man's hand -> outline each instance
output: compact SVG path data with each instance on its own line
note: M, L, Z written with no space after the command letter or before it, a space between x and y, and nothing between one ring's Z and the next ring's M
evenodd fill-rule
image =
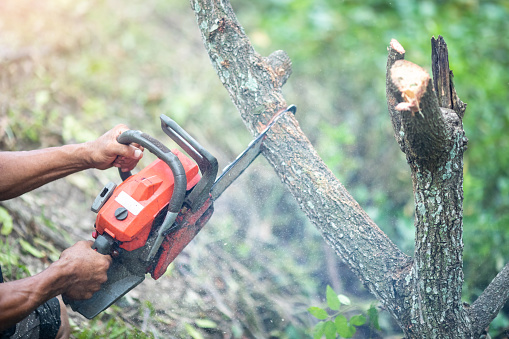
M107 281L107 272L112 260L109 255L103 255L92 249L93 241L80 241L71 247L63 251L58 261L62 268L69 275L68 282L63 293L67 298L79 300L91 298L94 293L98 291L103 283Z
M60 294L64 294L71 299L87 299L100 289L101 285L107 280L107 271L111 263L112 257L100 254L91 248L92 241L81 241L62 252L60 259L51 264L47 269L36 275L23 279L0 284L0 331L4 330L20 321L43 303Z
M118 167L124 172L132 170L143 156L143 147L136 144L124 145L117 142L117 137L123 132L128 130L127 126L123 125L118 125L97 139L87 143L84 145L90 150L90 157L89 162L91 167L99 169L106 169L112 166Z

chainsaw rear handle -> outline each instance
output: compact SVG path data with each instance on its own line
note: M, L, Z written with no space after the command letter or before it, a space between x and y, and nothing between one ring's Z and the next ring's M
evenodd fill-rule
M169 166L173 174L174 180L174 188L172 196L170 200L168 210L169 212L178 213L180 210L185 197L187 185L187 180L184 168L177 156L170 151L166 146L156 139L145 133L135 130L129 130L122 133L117 139L119 143L127 145L131 143L136 143L144 147L163 161ZM132 174L129 172L122 172L119 168L119 172L122 180L126 180Z

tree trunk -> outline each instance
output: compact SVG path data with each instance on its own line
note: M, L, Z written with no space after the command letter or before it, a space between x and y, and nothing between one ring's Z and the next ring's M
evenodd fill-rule
M407 338L478 338L508 298L507 273L500 275L479 305L474 304L467 311L460 300L463 282L462 261L462 208L463 154L467 143L462 126L462 120L466 105L459 100L452 84L452 73L448 70L447 47L440 37L434 44L434 60L435 90L429 75L420 67L404 60L404 49L395 39L391 43L387 65L387 103L397 142L406 156L412 172L415 206L415 221L416 235L414 260L401 252L369 217L322 161L300 128L296 119L288 114L275 125L264 143L263 153L300 206L328 243L391 314L403 330ZM255 52L227 0L191 0L204 43L212 64L249 130L254 134L259 133L274 114L287 106L280 89L291 74L291 62L285 52L278 51L265 58ZM504 294L489 310L487 306L495 293Z
M441 88L434 90L431 79L425 70L410 62L403 60L404 49L393 39L389 51L389 60L387 66L387 90L388 106L393 124L398 142L405 153L411 169L415 204L415 226L416 230L414 263L410 273L405 279L404 297L410 307L410 312L404 315L408 318L403 321L405 334L410 338L436 337L441 338L473 338L469 321L461 301L461 295L463 282L462 259L462 249L463 153L467 146L461 120L456 112L448 108L440 108L435 92L450 92ZM448 81L440 84L450 89Z

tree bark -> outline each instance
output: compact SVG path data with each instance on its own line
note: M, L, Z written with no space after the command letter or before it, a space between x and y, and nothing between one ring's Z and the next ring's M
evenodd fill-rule
M412 310L404 322L406 336L418 338L425 336L445 338L469 338L473 336L469 320L461 302L461 294L463 282L462 259L463 242L462 244L463 158L466 143L460 117L450 108L441 108L435 92L444 93L443 87L449 87L449 79L439 83L440 88L434 88L431 79L424 69L401 58L387 65L387 90L396 101L388 100L389 109L394 111L390 118L400 121L392 125L400 125L397 140L401 143L411 169L415 204L415 226L416 230L414 264L410 275L406 277L408 289L406 297ZM389 54L389 61L400 46L393 40ZM450 102L450 97L444 96L442 100ZM448 68L444 73L449 74Z
M463 119L464 113L467 105L460 100L455 90L453 83L453 72L449 69L448 52L447 46L442 36L439 36L436 40L433 36L431 40L432 54L432 70L434 82L434 86L440 107L452 109L456 112L460 119Z
M457 96L451 81L452 75L448 67L437 72L442 76L435 89L429 75L420 67L404 60L404 48L394 39L390 45L387 66L387 103L397 142L404 153L411 168L415 201L415 256L413 260L399 250L367 215L322 161L292 115L287 115L275 125L264 143L263 153L307 216L321 233L326 241L392 315L403 330L407 338L479 338L480 329L489 320L483 320L481 326L471 324L468 315L482 317L474 302L467 315L461 301L461 292L463 283L462 248L463 153L467 146L461 122L466 107ZM249 130L256 135L274 114L287 106L280 89L291 74L291 61L283 51L278 51L265 58L255 52L227 0L191 0L203 41L213 66ZM444 65L445 43L441 43L436 58ZM444 102L448 102L446 109L439 105ZM435 92L446 93L438 98ZM491 313L496 314L499 305Z

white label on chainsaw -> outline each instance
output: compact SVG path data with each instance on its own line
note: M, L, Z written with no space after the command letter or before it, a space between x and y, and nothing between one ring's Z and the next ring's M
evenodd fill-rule
M144 207L143 205L142 205L128 194L126 192L122 191L121 191L117 197L115 199L116 203L117 202L125 208L131 213L135 215L137 215L141 212Z

